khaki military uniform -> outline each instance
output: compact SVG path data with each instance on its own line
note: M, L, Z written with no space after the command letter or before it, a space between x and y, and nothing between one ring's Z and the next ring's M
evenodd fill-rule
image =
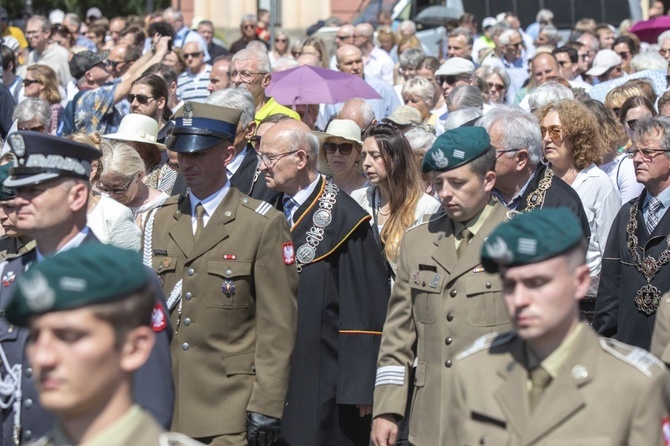
M477 338L487 333L509 328L510 322L501 294L500 276L486 273L481 265L480 254L484 240L498 224L506 220L507 208L493 199L487 206L488 215L460 259L457 258L454 222L446 216L436 217L408 231L401 245L397 277L391 296L380 349L374 398L374 416L391 413L403 418L408 396L410 371L415 365L414 393L409 420L409 440L416 445L438 445L444 436L442 429L448 408L444 403L447 389L447 380L456 355Z
M663 363L646 351L609 339L601 338L583 322L556 376L549 385L532 413L529 409L529 373L525 364L528 356L526 344L513 332L490 336L480 339L457 359L451 378L452 391L445 407L449 407L445 427L450 433L444 445L567 445L574 446L621 445L665 445L670 431L670 376Z
M119 420L97 435L89 441L80 444L79 446L126 446L131 445L154 446L158 446L161 434L165 432L150 414L139 407L135 405ZM32 446L71 446L73 443L60 427L51 435L43 438L32 444Z
M651 343L651 353L658 357L666 364L670 364L670 293L665 293L662 298L656 314Z
M289 376L291 355L295 342L297 314L296 303L297 275L294 263L291 237L285 217L266 203L244 196L236 188L231 188L194 243L189 197L171 196L149 221L145 233L144 259L149 255L152 266L162 280L171 310L171 319L175 332L171 346L176 397L172 429L197 439L246 432L246 412L251 411L277 418L282 417Z

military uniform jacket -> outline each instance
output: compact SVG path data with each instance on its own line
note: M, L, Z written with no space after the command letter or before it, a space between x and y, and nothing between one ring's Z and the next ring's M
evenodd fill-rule
M486 273L480 263L480 252L485 238L500 223L506 220L507 209L496 200L486 221L469 244L461 259L456 259L454 222L445 215L437 215L427 222L413 228L406 233L401 245L397 276L391 296L379 355L374 402L374 415L393 414L404 417L409 385L410 369L415 365L414 393L409 420L409 441L418 446L444 444L439 442L444 438L443 424L448 408L444 403L447 379L456 356L461 350L483 334L510 327L510 321L501 294L502 286L498 275Z
M663 361L666 365L670 365L670 293L666 293L663 297L656 316L655 321L651 344L651 353Z
M172 429L192 437L207 437L246 431L246 411L252 411L281 419L289 376L290 360L295 341L297 274L293 259L284 252L292 252L292 244L285 217L266 203L246 197L235 188L231 188L210 218L196 244L193 235L189 196L171 196L156 213L153 225L146 225L144 244L151 238L152 264L162 282L167 296L173 296L176 288L181 290L179 302L171 308L171 318L175 331L172 343L172 365L177 394Z
M283 420L281 445L302 446L333 445L341 446L354 445L369 446L371 417L360 417L356 405L372 405L376 362L390 292L388 278L381 253L369 224L370 216L347 195L339 190L332 209L332 221L325 229L323 237L317 248L315 260L303 267L300 276L298 295L298 335L292 366L287 404ZM292 234L296 250L305 243L307 232L313 227L313 216L320 207L318 203L326 184L322 176L311 196L294 212Z
M575 190L561 179L554 175L545 195L543 204L538 208L552 208L565 207L571 210L576 215L580 222L584 235L587 240L591 237L589 225L581 199ZM540 163L537 168L533 177L521 198L518 206L516 210L521 212L526 211L528 196L538 190L540 181L543 179L548 168L545 164Z
M632 256L627 247L628 237L626 233L632 201L623 206L616 218L610 231L603 258L602 269L593 322L594 329L602 336L613 337L620 341L649 350L656 314L648 315L639 311L634 301L637 291L647 283L646 279L634 266ZM668 247L666 240L670 235L670 213L666 212L652 233L648 233L641 209L646 192L644 190L640 198L637 216L638 227L636 233L639 241L637 250L641 258L651 256L658 261L660 253ZM650 282L663 293L670 291L670 265L665 265Z
M21 328L10 325L4 317L4 313L12 287L18 278L36 259L36 251L32 250L25 254L8 260L3 270L0 291L0 306L4 312L0 320L0 342L10 364L21 364L22 369L21 386L22 397L21 414L21 428L20 437L22 441L32 441L44 435L54 427L54 417L39 405L39 398L32 379L32 372L25 349L30 331L26 328ZM171 332L169 326L156 335L156 342L148 360L133 376L133 392L135 401L150 412L163 426L168 426L172 418L172 407L174 400L174 392L170 367L170 355L169 348ZM2 446L13 445L14 410L10 405L10 409L2 410L2 432L1 442ZM99 243L98 239L90 231L82 243ZM161 292L157 299L166 313L164 295Z
M663 430L668 429L670 409L670 375L660 361L644 350L609 339L599 338L590 327L584 324L558 374L545 390L542 398L532 414L529 409L528 396L528 371L524 365L526 356L524 342L512 332L480 339L474 346L457 360L451 379L453 390L445 407L449 407L446 429L451 432L447 445L510 445L527 446L534 445L607 446L665 445Z

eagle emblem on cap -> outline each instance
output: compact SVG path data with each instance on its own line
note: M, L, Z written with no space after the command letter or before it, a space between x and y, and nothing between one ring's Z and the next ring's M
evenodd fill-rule
M439 151L435 151L435 152L431 154L432 159L436 166L441 169L447 167L449 163L448 159L444 154L443 152Z
M27 306L33 311L38 312L43 312L49 310L54 305L56 297L55 292L49 285L48 279L42 274L38 272L31 277L31 279L24 282L19 282L19 285L26 301Z
M497 262L501 264L509 264L514 260L514 256L512 252L508 247L506 242L500 237L496 237L496 239L490 242L487 241L485 247L488 256L493 259Z
M25 142L23 136L18 134L13 134L9 136L11 145L13 150L17 157L23 157L25 154Z

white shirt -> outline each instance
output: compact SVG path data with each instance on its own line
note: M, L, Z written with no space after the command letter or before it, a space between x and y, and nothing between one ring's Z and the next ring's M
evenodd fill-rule
M602 259L611 226L621 206L621 200L618 192L613 185L608 175L592 163L591 165L580 171L572 184L573 189L579 194L589 225L591 233L586 259L590 270L590 274L593 278L600 273Z
M637 182L633 160L628 158L625 153L621 153L608 163L600 165L599 168L608 174L618 192L619 192L622 203L626 203L639 196L644 188L642 184Z
M296 203L291 212L290 217L288 220L291 225L293 222L293 216L298 208L307 201L315 189L321 177L318 175L314 182L310 183L307 187L303 189L298 192L292 197L287 195L284 197L292 198Z
M374 78L384 82L393 87L394 62L386 51L375 46L368 57L364 59L364 70L365 78L368 79Z
M228 180L235 174L241 165L247 152L247 147L245 146L244 150L238 154L230 161L226 167Z
M202 203L205 211L203 218L203 228L206 226L211 216L216 210L227 194L230 188L230 184L228 182L223 188L206 198L202 200L195 196L189 188L188 192L190 200L191 212L192 228L194 235L197 227L197 220L195 210L195 208L198 203Z

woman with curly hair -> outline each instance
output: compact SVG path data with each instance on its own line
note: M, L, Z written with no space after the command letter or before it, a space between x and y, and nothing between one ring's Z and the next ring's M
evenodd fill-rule
M380 124L370 129L365 137L361 153L361 162L369 184L368 188L355 190L350 196L356 201L373 217L371 222L373 230L388 264L388 272L391 279L395 279L395 266L398 258L400 242L406 230L423 215L437 212L441 204L423 191L423 185L418 160L405 136L396 127L386 124Z
M611 225L621 205L620 196L607 174L597 167L595 163L601 163L608 150L601 138L601 126L585 106L574 100L564 100L548 104L536 111L540 122L544 157L555 175L573 187L580 197L588 220L591 233L587 254L587 261L592 279L592 283L585 304L594 305L598 284L602 258Z

